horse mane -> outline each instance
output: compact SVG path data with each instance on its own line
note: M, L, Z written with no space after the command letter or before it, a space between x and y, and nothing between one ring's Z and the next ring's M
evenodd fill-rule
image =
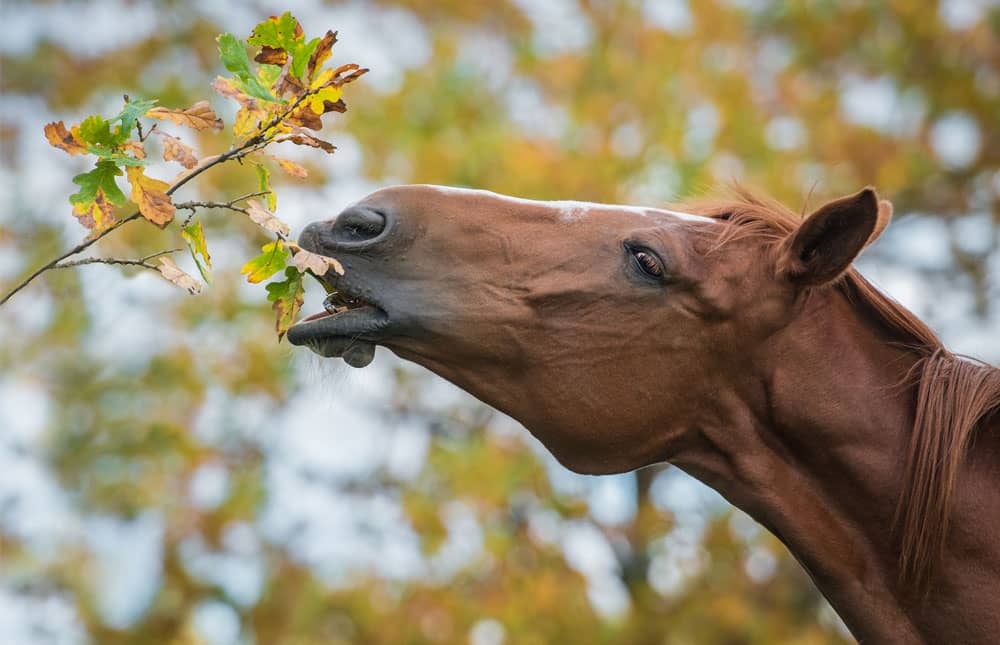
M911 312L872 285L852 267L832 285L861 311L887 342L903 347L917 355L918 360L903 382L916 386L915 418L905 457L904 477L893 520L894 531L900 543L898 573L900 587L918 596L924 595L937 565L942 559L951 517L954 493L967 450L976 432L994 413L1000 413L1000 370L984 363L949 352L935 333ZM774 200L758 196L741 187L735 187L736 196L732 198L697 202L686 207L696 213L731 223L718 236L715 249L733 240L751 236L761 238L769 245L776 244L799 226L802 218Z

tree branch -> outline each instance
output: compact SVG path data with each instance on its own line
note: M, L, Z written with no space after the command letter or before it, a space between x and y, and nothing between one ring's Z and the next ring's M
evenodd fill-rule
M61 262L54 265L50 268L55 269L69 268L89 264L129 265L142 267L159 272L159 268L155 265L147 264L149 260L162 256L181 251L182 249L177 248L173 249L161 251L136 259L104 258L91 257L73 261Z
M190 172L180 178L165 191L167 195L171 195L187 183L209 169L230 160L242 158L270 144L277 134L269 132L295 111L306 98L320 91L309 89L300 96L284 111L258 130L256 134L239 145L219 155L209 158ZM0 307L40 275L51 269L77 265L73 263L63 263L65 259L83 251L113 231L127 223L140 218L142 214L137 211L113 224L92 237L88 237L78 245L37 269L0 299ZM200 202L189 202L176 207L181 208L213 207L224 208L246 213L244 209L234 206L235 202L263 193L256 193L235 199L228 203ZM79 264L88 264L94 262L82 262Z

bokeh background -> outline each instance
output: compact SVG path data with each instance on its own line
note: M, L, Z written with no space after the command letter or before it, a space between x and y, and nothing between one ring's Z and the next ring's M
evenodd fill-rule
M564 470L519 426L429 373L380 350L373 365L359 372L275 342L264 291L242 282L238 268L264 240L254 226L219 211L204 217L215 269L212 287L193 298L154 275L98 266L49 273L0 309L0 643L84 643L258 644L851 643L839 620L779 542L711 491L672 468L654 468L615 477L581 477ZM308 166L311 178L278 186L278 213L298 230L386 184L420 182L473 186L521 196L652 204L704 195L737 180L773 194L798 211L872 183L897 206L894 225L860 262L867 276L928 320L956 351L1000 361L1000 8L995 0L542 0L235 3L215 1L3 2L0 6L0 291L84 236L65 200L85 162L47 146L43 123L118 112L122 92L179 107L207 97L230 123L234 110L207 87L219 71L214 38L221 30L244 36L267 15L291 9L311 36L339 29L333 60L373 68L346 96L350 110L324 132L340 149L331 157L295 148L281 153ZM97 253L125 257L177 245L177 235L137 223L99 243ZM178 197L217 199L253 191L253 169L235 166L208 172ZM222 150L226 136L204 136L196 142L205 153ZM154 165L151 173L168 179L178 170ZM311 293L305 308L318 309L320 295Z

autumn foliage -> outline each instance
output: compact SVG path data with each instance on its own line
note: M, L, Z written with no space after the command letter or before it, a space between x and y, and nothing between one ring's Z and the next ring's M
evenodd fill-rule
M285 141L333 154L336 146L314 134L323 129L323 116L331 112L343 113L347 109L342 97L345 86L369 71L354 64L326 67L338 37L333 30L308 41L299 22L288 12L259 23L245 42L226 32L217 38L221 62L232 76L216 78L210 85L219 94L240 104L232 129L232 145L226 153L203 158L179 136L161 129L167 123L199 132L223 130L224 124L204 99L184 109L161 107L156 99L131 100L127 95L120 113L109 119L94 114L68 129L62 121L46 124L44 131L50 144L72 155L96 156L95 168L72 179L81 188L69 198L74 217L91 232L80 250L127 222L140 217L162 229L175 222L178 207L192 212L181 224L182 235L205 283L210 281L211 260L202 222L194 215L203 208L223 208L243 214L275 238L242 268L250 283L261 283L282 272L285 279L269 283L265 289L276 315L276 329L279 340L296 320L303 299L305 273L320 277L330 270L343 274L340 262L308 252L289 239L290 229L275 213L277 198L270 185L269 162L292 177L305 178L307 170L295 162L266 153L268 145ZM205 170L232 160L254 165L259 191L225 202L173 202L172 193ZM146 175L146 144L152 134L160 140L163 160L180 164L185 170L169 182ZM201 282L182 271L165 251L156 255L159 264L156 268L164 278L194 294L201 292ZM124 175L132 190L126 198L117 181ZM117 218L116 208L130 206L137 212ZM147 265L148 257L129 264ZM143 119L156 121L144 130ZM251 62L248 46L257 50ZM54 268L68 254L50 264Z

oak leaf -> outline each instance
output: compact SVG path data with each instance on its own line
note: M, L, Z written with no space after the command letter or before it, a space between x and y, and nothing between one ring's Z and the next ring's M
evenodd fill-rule
M323 150L328 153L332 154L336 149L334 145L324 140L320 139L300 128L294 128L290 135L280 137L275 141L280 142L289 141L297 145L309 146Z
M72 213L84 227L96 232L104 230L114 222L113 206L102 189L98 189L91 201L73 205Z
M44 126L44 132L47 139L51 145L65 151L71 155L88 154L86 144L72 132L67 130L63 122L59 121L50 123Z
M303 303L303 296L304 288L302 274L294 267L287 267L285 271L285 280L271 283L266 286L268 294L268 300L272 302L272 308L276 313L276 324L275 328L280 341L290 327L294 324Z
M121 149L125 152L130 153L137 159L145 159L146 155L143 143L139 141L129 141L121 145Z
M339 275L344 275L344 270L342 264L334 258L314 253L301 248L295 245L296 252L293 257L293 261L297 269L303 273L308 270L312 271L316 276L323 276L331 269Z
M203 228L200 221L196 221L182 228L182 237L185 241L203 279L209 283L209 279L207 269L211 269L211 259L208 250Z
M262 253L249 261L242 267L241 273L246 275L249 283L261 283L286 267L289 255L288 251L280 240L276 240L261 247Z
M217 77L210 84L214 90L223 96L237 101L242 106L250 110L255 111L259 109L258 100L244 93L232 80L221 77Z
M174 219L175 209L170 197L166 192L169 188L168 183L146 176L141 167L130 167L126 169L128 180L132 187L131 198L138 206L143 217L162 228Z
M290 233L290 229L288 225L277 217L261 203L255 200L251 200L247 202L247 213L251 220L265 229L271 232L279 235L286 236Z
M178 138L156 129L155 133L162 139L163 145L163 159L166 161L176 161L184 167L188 169L194 168L199 162L193 153L193 149L185 144Z
M323 64L330 56L332 47L337 41L337 32L328 30L316 47L309 59L306 72L309 80L313 79L317 70L321 68Z
M163 256L159 258L160 266L156 267L163 277L172 283L185 289L192 295L199 293L203 287L197 280L180 269L170 257Z
M147 117L160 120L168 120L180 125L192 128L199 131L207 129L222 129L224 124L211 108L207 100L203 100L184 110L180 110L158 107L152 108L146 113Z
M303 179L308 176L308 171L302 166L290 160L269 155L266 155L278 164L284 172L293 177Z

